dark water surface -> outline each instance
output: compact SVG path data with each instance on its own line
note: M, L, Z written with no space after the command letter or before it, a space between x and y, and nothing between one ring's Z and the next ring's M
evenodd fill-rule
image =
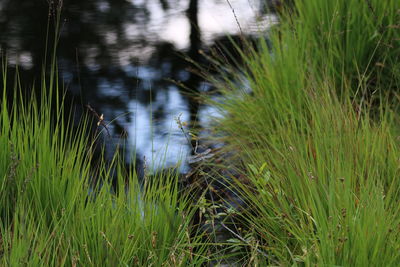
M191 126L196 120L199 126L206 129L209 117L219 115L215 109L199 104L171 80L179 81L195 91L206 91L211 88L208 84L188 71L189 64L183 57L188 56L197 61L201 60L198 50L214 45L216 41L224 39L226 35L237 36L240 31L230 4L233 8L242 30L246 34L254 33L274 22L274 17L263 12L265 0L148 0L65 0L62 4L61 35L57 53L61 77L68 91L68 96L82 112L89 103L99 114L103 114L111 136L103 136L110 155L118 144L123 143L127 146L127 161L131 161L130 156L132 151L137 153L137 160L146 157L148 165L153 168L174 166L191 153L191 147L175 121L178 116ZM7 54L9 67L19 66L24 88L30 88L33 80L39 80L44 58L44 49L46 42L46 27L49 17L49 3L45 0L0 0L0 47L3 55ZM187 162L183 161L182 171L188 168ZM49 2L56 6L59 2Z

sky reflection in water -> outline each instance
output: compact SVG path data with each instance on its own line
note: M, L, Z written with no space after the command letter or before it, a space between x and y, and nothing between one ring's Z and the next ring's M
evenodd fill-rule
M191 117L190 101L170 79L189 83L193 78L186 69L190 65L183 59L183 53L190 52L191 48L190 33L192 29L187 16L187 11L190 0L107 0L69 0L65 0L63 6L63 23L58 54L61 75L73 99L78 99L82 107L88 103L104 116L113 138L103 137L110 155L117 144L124 142L130 148L126 160L131 161L130 155L135 151L139 160L146 156L148 167L155 168L173 166L183 160L181 172L187 170L186 156L191 153L191 148L175 121L176 117L181 116L181 121L189 121ZM43 34L47 19L47 7L30 1L18 0L0 0L0 39L1 49L7 51L9 66L17 64L21 67L22 77L40 77L40 71L43 58L43 42L39 41ZM228 34L236 36L239 32L237 22L231 8L226 0L199 0L198 23L201 36L202 48L213 44L217 39ZM230 0L241 28L247 34L263 31L276 21L274 16L262 13L261 0ZM220 116L215 108L199 105L198 110L198 119L202 127L207 126L209 116ZM204 82L196 80L195 88L209 86ZM120 138L121 133L127 131L127 138ZM36 12L31 12L34 7Z

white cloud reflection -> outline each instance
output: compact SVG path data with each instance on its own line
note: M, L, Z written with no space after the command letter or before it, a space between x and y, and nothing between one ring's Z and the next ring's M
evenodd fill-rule
M272 24L276 23L276 16L264 15L266 17L259 17L260 11L260 1L256 0L230 0L229 3L225 0L199 0L199 14L198 14L200 29L203 38L203 42L208 43L216 36L221 36L229 34L236 34L240 32L238 24L239 23L244 33L249 34L266 29ZM157 39L167 41L172 43L179 49L186 49L189 45L190 23L185 15L190 0L173 1L169 1L172 8L168 10L163 10L159 0L151 0L145 1L135 0L131 0L132 3L145 5L150 12L147 34L152 35ZM127 36L132 39L139 34L139 29L127 27Z

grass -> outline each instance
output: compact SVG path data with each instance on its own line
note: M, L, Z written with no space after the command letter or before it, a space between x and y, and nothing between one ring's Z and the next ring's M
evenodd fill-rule
M50 72L43 76L41 95L33 95L27 102L21 99L19 77L14 78L14 100L8 98L7 68L3 64L0 132L0 261L3 266L59 266L201 266L212 261L210 254L220 249L237 257L242 256L248 266L286 265L351 266L397 266L400 261L399 151L399 134L398 91L400 87L399 39L400 3L396 0L362 0L340 1L307 0L294 2L291 8L281 10L281 23L269 33L271 47L261 39L257 51L250 48L239 51L246 65L239 71L223 64L222 78L206 76L221 90L223 101L211 102L226 115L218 120L213 130L226 145L223 149L229 155L223 160L224 177L219 177L237 197L238 202L244 203L244 208L229 207L213 201L215 192L205 172L199 171L206 182L197 204L190 192L181 192L177 171L172 170L145 176L143 181L139 180L134 170L124 169L120 155L116 154L110 164L100 160L94 172L91 159L93 145L87 135L89 122L84 117L78 129L73 130L65 113L57 78L55 48ZM233 237L225 243L204 243L204 237L192 223L197 213L215 230L214 221L222 222L221 226L230 231ZM218 164L207 166L210 173L222 167ZM117 179L120 186L113 189L111 179ZM226 179L229 172L238 174ZM227 223L233 213L235 219Z
M209 78L222 92L223 100L211 103L217 106L227 115L218 121L214 131L226 145L225 149L230 157L224 162L225 167L236 161L240 174L227 180L228 185L235 188L239 199L247 205L237 213L240 219L236 226L245 226L245 230L237 230L239 238L234 241L248 249L244 255L249 265L362 266L396 266L399 262L400 235L399 187L399 141L398 92L400 88L399 62L400 52L399 40L400 2L395 0L381 1L335 1L312 0L308 1L294 1L294 7L282 12L280 25L269 32L272 50L260 39L258 52L250 49L240 51L246 66L239 71L223 72L223 79ZM248 84L252 93L248 95L243 84Z
M100 162L95 172L91 166L92 146L87 135L88 120L84 118L78 130L73 130L69 121L65 120L61 96L52 97L51 92L59 92L54 64L48 82L43 81L40 96L33 95L27 102L22 100L19 93L14 93L14 98L11 102L7 97L7 68L3 64L3 76L0 124L0 209L0 264L6 266L188 266L198 266L209 259L206 255L206 246L200 242L201 235L194 232L192 220L196 208L190 196L190 192L182 192L178 183L178 174L174 171L159 173L146 177L140 182L134 171L123 169L119 154L115 155L112 163ZM116 177L120 186L116 189L112 189L111 180ZM13 92L21 92L17 75Z

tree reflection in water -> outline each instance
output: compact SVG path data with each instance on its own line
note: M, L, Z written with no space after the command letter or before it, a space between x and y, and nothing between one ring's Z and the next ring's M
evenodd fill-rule
M57 53L61 81L67 85L67 100L76 110L77 119L88 110L84 107L88 104L95 109L98 114L104 114L104 120L108 125L112 137L103 136L110 156L118 143L125 142L131 151L126 155L127 161L131 161L128 155L133 151L137 152L137 159L145 157L150 160L149 165L158 168L161 161L165 166L174 165L186 155L191 153L190 147L173 119L182 113L182 119L190 122L188 126L194 128L202 126L196 123L198 114L204 114L207 108L200 106L188 91L175 85L171 80L179 81L192 90L207 86L202 79L186 70L191 66L184 58L188 56L198 63L202 61L198 51L206 45L211 45L217 37L238 33L236 23L227 3L223 1L211 0L200 1L196 0L64 0L62 10L61 34ZM32 80L39 89L43 61L48 19L52 20L47 1L0 0L0 43L3 54L7 54L10 68L9 74L11 79L16 63L20 66L23 88L32 88ZM244 29L260 12L263 0L238 0L232 1ZM213 18L222 20L212 23ZM55 1L53 5L57 6L61 2ZM183 165L182 172L188 166Z

